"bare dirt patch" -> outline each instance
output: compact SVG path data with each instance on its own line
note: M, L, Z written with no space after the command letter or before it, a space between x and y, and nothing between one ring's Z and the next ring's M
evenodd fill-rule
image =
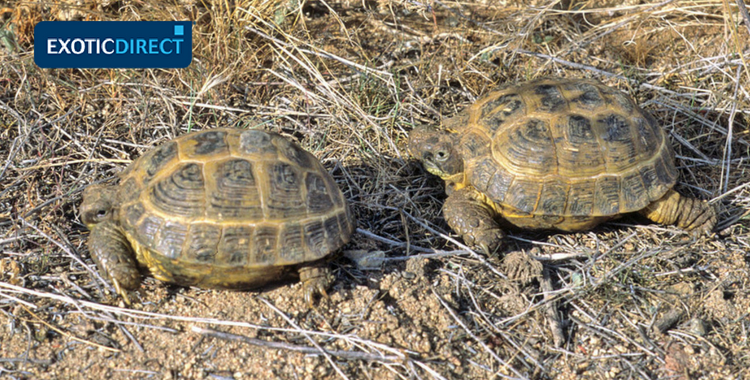
M749 319L750 197L750 86L748 28L736 5L728 2L584 2L252 1L231 2L8 2L0 7L0 268L0 375L10 378L349 379L623 378L738 379L750 377ZM82 190L91 183L110 181L132 160L150 148L192 130L219 127L255 128L258 124L292 138L321 159L351 202L360 230L332 265L337 279L328 294L309 309L298 284L292 281L249 293L175 287L147 278L128 308L96 274L86 246L88 233L77 215ZM501 254L486 256L469 251L454 238L440 215L444 186L407 155L404 142L413 126L448 118L499 84L547 76L594 77L628 93L661 122L677 152L680 192L711 200L721 211L716 235L694 239L676 228L650 224L631 215L588 232L572 234L512 231ZM54 19L95 20L194 20L194 62L185 70L41 70L33 64L33 24Z

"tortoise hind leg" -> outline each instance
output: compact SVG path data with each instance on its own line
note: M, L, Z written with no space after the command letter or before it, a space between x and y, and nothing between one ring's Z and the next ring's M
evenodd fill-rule
M669 190L662 198L652 203L639 212L654 222L665 224L674 224L681 228L688 230L695 234L707 234L712 231L717 221L717 217L715 208L704 201L689 197L683 196L673 190Z
M502 245L502 240L505 235L494 218L497 214L493 207L487 203L486 197L472 187L466 187L450 193L443 206L444 217L451 228L462 237L465 243L470 246L479 248L487 254L499 250Z

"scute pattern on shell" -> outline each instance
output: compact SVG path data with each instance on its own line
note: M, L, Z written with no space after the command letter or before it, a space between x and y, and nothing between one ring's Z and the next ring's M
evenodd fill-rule
M640 210L666 193L676 181L677 173L673 163L673 153L663 132L651 116L642 111L628 96L592 80L542 79L521 84L507 86L482 98L449 123L449 128L460 133L461 141L457 145L461 151L468 182L496 203L505 205L511 214L569 217L589 217L608 216Z
M218 129L186 135L160 146L134 162L124 174L121 182L125 203L121 208L122 229L135 246L139 262L148 266L156 278L188 285L209 282L215 287L242 287L242 276L252 277L260 268L289 266L319 260L347 243L354 228L352 217L339 188L315 157L279 135L257 130ZM228 279L221 279L223 270Z

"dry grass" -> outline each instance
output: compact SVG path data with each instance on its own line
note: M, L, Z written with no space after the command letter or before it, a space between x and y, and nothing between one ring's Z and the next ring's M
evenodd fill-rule
M750 270L750 127L750 30L737 5L728 1L605 2L601 1L516 2L390 1L324 2L271 1L147 2L116 1L7 2L0 6L0 234L0 374L13 378L113 377L230 378L676 378L750 379ZM76 215L82 189L89 184L112 180L129 162L150 148L188 131L222 126L253 127L260 123L297 141L315 154L334 175L358 216L360 231L349 249L384 255L383 265L369 271L346 259L335 260L337 279L331 298L312 311L303 307L298 286L284 286L263 292L235 293L173 288L147 280L134 308L118 307L110 286L96 274L85 246L87 232ZM681 192L712 200L721 210L718 234L692 241L675 228L652 225L633 217L579 234L512 232L504 257L477 255L452 238L441 216L443 185L409 158L403 144L412 126L451 116L499 84L546 76L594 77L633 95L669 132L677 153ZM185 70L42 70L33 63L33 26L37 21L58 19L113 20L194 20L194 62ZM517 271L526 252L545 265ZM564 335L554 335L556 314Z

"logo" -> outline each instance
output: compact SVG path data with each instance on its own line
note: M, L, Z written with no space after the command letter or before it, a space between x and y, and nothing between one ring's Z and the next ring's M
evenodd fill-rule
M42 21L35 26L34 35L35 40L34 53L35 63L42 68L186 68L192 60L192 22L186 21L175 22L159 21Z

